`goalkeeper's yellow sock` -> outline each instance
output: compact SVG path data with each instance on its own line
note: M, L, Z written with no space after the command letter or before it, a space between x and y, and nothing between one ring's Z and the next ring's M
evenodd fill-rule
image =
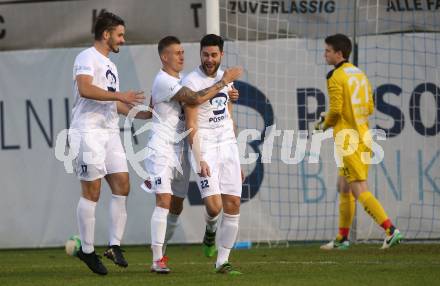
M358 199L363 206L366 212L374 219L376 223L380 225L386 232L389 236L391 234L394 228L392 224L385 211L380 203L371 193L367 191L360 194Z
M341 241L348 238L349 232L355 213L355 199L351 192L346 193L341 191L339 194L339 231L336 240Z

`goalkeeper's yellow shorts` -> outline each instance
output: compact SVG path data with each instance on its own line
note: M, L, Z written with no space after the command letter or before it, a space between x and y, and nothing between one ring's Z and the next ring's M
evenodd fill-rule
M340 177L341 176L345 177L348 183L355 181L367 181L368 177L369 164L368 163L371 156L371 150L364 145L360 143L357 149L354 153L342 157L343 167L339 167L338 173ZM364 158L364 163L361 158L362 153L368 153L370 156L363 156L368 158Z

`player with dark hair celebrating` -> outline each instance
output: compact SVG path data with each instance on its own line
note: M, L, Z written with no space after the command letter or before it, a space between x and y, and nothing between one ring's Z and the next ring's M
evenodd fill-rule
M148 142L147 155L145 161L145 168L150 177L146 179L142 187L145 191L156 194L156 205L151 218L151 247L153 254L152 272L165 274L170 272L163 251L163 247L167 233L168 215L173 204L176 220L182 209L182 203L188 189L189 171L184 159L184 140L176 141L179 134L185 131L185 117L182 106L201 104L211 99L228 84L239 77L243 70L238 67L228 69L221 78L201 90L194 91L190 88L181 85L181 74L184 64L184 51L178 39L172 35L161 39L158 45L158 51L162 66L153 83L152 92L152 102L155 111L151 136ZM171 236L172 229L168 228L168 235Z
M124 150L119 136L118 113L127 115L132 105L143 103L144 99L143 92L128 91L119 93L119 79L116 66L108 57L110 52L119 53L119 48L125 41L125 23L120 17L108 12L104 12L97 18L95 26L95 41L93 46L81 52L75 59L73 73L74 87L73 91L75 100L72 112L72 120L69 132L69 145L78 149L78 156L75 162L75 171L81 182L82 194L77 207L77 219L82 246L78 253L78 257L95 273L103 275L107 274L107 270L94 250L95 212L96 206L100 196L101 180L104 176L110 187L113 194L110 203L110 223L109 246L104 255L118 265L126 268L128 264L123 255L120 245L125 228L127 218L126 201L130 188L127 164ZM139 112L137 118L151 118L151 112Z
M215 241L216 235L218 231L218 249L216 265L216 272L232 275L242 274L233 269L229 261L229 255L238 234L240 211L240 203L242 188L242 176L238 149L232 116L232 105L229 94L233 89L232 83L219 91L214 98L198 106L189 105L185 106L187 129L191 130L189 141L192 148L194 168L198 174L197 182L206 210L205 216L206 228L203 242L205 255L209 257L213 256L216 250ZM219 35L210 34L203 37L200 43L200 51L201 65L183 79L183 85L195 90L202 90L222 78L224 72L220 68L223 52L223 40ZM221 224L217 228L217 222L223 210Z

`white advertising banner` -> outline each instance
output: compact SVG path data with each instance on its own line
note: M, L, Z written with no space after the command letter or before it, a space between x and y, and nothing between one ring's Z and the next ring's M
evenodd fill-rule
M245 76L235 84L242 94L233 114L246 142L242 150L244 171L247 178L243 187L239 240L267 241L278 240L322 240L331 238L336 234L337 220L336 165L334 161L331 140L323 140L321 154L310 148L311 139L299 132L309 130L318 114L325 109L326 99L325 75L329 69L322 61L322 41L290 39L261 42L227 42L224 65L239 64L245 66ZM69 236L77 233L76 208L80 193L80 185L74 174L67 174L63 163L55 158L55 149L58 133L68 127L73 100L72 89L72 67L74 58L82 48L4 52L0 53L0 174L2 183L0 205L0 248L57 246L62 245ZM439 37L425 36L425 42L413 41L414 37L407 37L406 42L415 50L391 49L392 45L399 45L405 35L360 38L360 67L366 71L376 91L376 111L369 127L384 129L389 137L384 141L375 140L384 150L384 160L370 169L369 188L380 200L391 218L408 238L440 238L440 134L440 100L439 53L426 52L427 43L432 43L432 47L440 47ZM149 95L153 79L160 67L156 45L125 46L119 54L111 56L118 68L122 90L141 89ZM154 196L141 191L139 186L143 181L130 164L131 192L128 201L128 218L124 244L149 244L150 217L155 203ZM182 243L201 242L204 231L204 211L196 186L192 182L189 197L185 203L180 225L173 241ZM108 237L108 210L110 193L104 182L96 214L96 244L106 244ZM355 230L358 238L382 238L381 232L364 213L358 203L358 218ZM185 44L185 71L189 72L199 64L199 44ZM132 137L133 149L142 150L146 143L145 133ZM366 48L371 42L390 51L378 59L376 50ZM136 119L133 126L138 131L145 122ZM394 65L394 59L409 58L404 64ZM129 128L121 130L121 137L134 131ZM299 148L301 139L307 143L304 150ZM252 160L250 153L258 154L258 159ZM419 51L423 48L424 57L419 57ZM119 124L124 127L124 117Z

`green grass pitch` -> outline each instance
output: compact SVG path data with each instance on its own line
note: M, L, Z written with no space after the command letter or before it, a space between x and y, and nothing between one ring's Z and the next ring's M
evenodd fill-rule
M169 246L168 251L172 273L168 275L160 275L149 272L150 260L149 248L139 246L125 247L125 254L130 266L125 269L118 268L105 258L103 260L109 271L108 276L99 276L90 272L86 266L76 258L67 256L62 249L8 250L0 250L0 286L11 285L107 285L174 285L178 286L191 285L299 285L387 285L424 285L440 285L440 244L403 244L387 251L379 250L380 244L363 244L353 245L348 251L321 251L318 244L294 244L294 246L270 248L263 246L246 250L236 250L232 252L231 263L245 274L238 276L227 276L213 273L214 259L204 258L201 245ZM98 248L97 252L102 254L104 248Z

